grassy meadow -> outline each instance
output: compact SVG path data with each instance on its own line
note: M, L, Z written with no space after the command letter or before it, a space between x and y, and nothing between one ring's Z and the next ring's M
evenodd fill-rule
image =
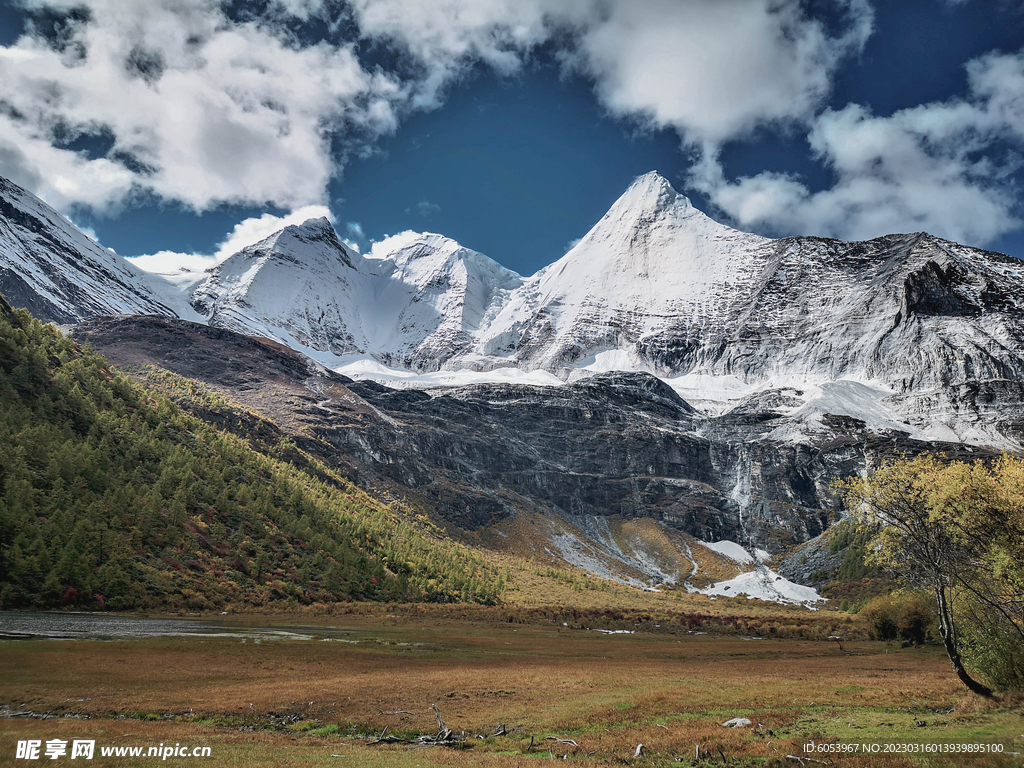
M443 606L410 606L398 613L380 605L333 616L292 615L227 617L239 625L287 627L314 635L314 640L254 640L250 637L180 637L111 641L18 640L0 642L0 707L34 714L0 719L0 764L33 764L13 759L17 740L94 738L99 746L210 745L212 758L95 757L91 764L121 766L206 764L219 766L518 766L558 758L593 766L744 765L800 765L791 755L849 766L1020 765L1021 757L946 757L806 754L804 744L1001 742L1008 751L1024 752L1024 710L1018 701L986 704L960 687L940 647L907 648L862 640L815 640L709 633L667 626L639 628L632 634L606 634L535 614L524 624L505 609L477 607L474 615ZM383 732L408 741L439 730L432 705L437 706L447 727L466 736L461 748L368 743ZM351 630L346 639L317 637L317 626ZM753 726L732 729L720 724L737 715L751 719ZM804 612L823 617L832 611ZM781 610L782 625L791 611Z

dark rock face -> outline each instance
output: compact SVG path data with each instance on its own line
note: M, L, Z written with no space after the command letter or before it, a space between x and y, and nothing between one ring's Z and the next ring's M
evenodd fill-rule
M550 511L566 514L652 518L706 540L733 539L774 551L820 534L839 514L830 484L890 455L940 449L954 455L979 455L969 447L909 440L904 432L874 433L858 418L825 416L823 432L807 442L780 441L767 437L787 419L770 408L787 404L793 395L786 390L758 394L759 400L712 419L700 414L660 380L647 374L610 373L561 387L493 384L425 391L392 389L372 382L352 382L277 344L166 317L98 317L78 327L75 334L118 363L150 363L207 383L271 419L309 451L342 468L363 485L427 506L455 526L473 530L519 510Z
M184 377L222 386L227 389L243 392L262 383L280 381L301 381L317 371L315 363L272 340L246 336L222 329L167 317L146 315L97 316L76 327L73 333L76 339L90 342L113 361L145 363L164 367ZM338 376L339 380L347 382L347 378Z
M50 301L36 291L18 274L13 270L0 266L0 293L14 306L28 310L35 317L44 322L63 324L74 322L79 318Z
M480 488L499 495L510 493L530 500L532 506L555 507L569 514L669 517L682 526L711 533L738 528L738 506L710 484L715 474L707 441L693 434L694 410L658 380L643 374L613 374L568 387L539 387L519 385L487 385L432 391L429 397L353 382L349 388L407 427L392 440L387 452L401 462L408 455L428 457L438 467L472 479Z

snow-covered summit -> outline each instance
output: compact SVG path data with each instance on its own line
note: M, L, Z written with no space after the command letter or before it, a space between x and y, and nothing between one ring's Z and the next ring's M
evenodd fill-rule
M770 240L721 225L694 208L686 197L676 192L664 177L652 172L638 178L584 237L559 260L537 273L510 301L483 340L481 351L509 353L522 367L547 369L564 375L570 370L600 363L597 357L609 352L621 352L637 369L658 370L656 360L646 360L641 341L677 325L681 318L692 325L703 326L719 317L746 292L767 260Z
M611 208L606 216L614 218L624 211L629 211L637 213L647 211L654 212L676 204L693 208L688 198L676 191L669 181L657 171L651 171L636 178Z
M471 350L476 334L491 323L493 317L512 292L522 284L522 277L484 255L462 246L452 239L433 233L406 233L388 240L373 249L373 259L365 259L361 268L369 278L366 289L374 296L376 336L368 337L367 352L387 364L424 371L435 371L448 359Z
M289 345L342 355L359 349L364 341L359 334L359 274L353 261L354 255L340 241L329 221L317 217L298 225L290 225L255 244L244 248L209 270L209 276L195 287L192 293L192 305L210 324L246 333L276 338Z
M98 314L177 314L161 294L159 283L165 282L147 274L130 262L98 244L44 202L12 182L0 177L0 290L12 304L30 309L39 318L68 324Z
M368 258L344 247L327 219L312 219L300 225L287 227L258 243L241 250L211 270L209 277L193 292L193 305L213 325L269 336L329 362L338 357L371 356L389 365L433 371L445 360L470 348L475 331L485 325L523 279L490 259L441 235L406 233L378 244Z
M460 270L475 273L485 281L518 286L523 280L518 274L505 268L489 257L467 248L450 238L434 233L414 233L410 232L384 241L382 247L374 249L373 256L383 264L390 262L394 265L394 275L402 282L422 288L432 283L437 283L453 272ZM370 267L375 273L382 274L387 267Z
M350 252L341 242L327 217L310 218L300 225L288 225L257 245L263 246L263 250L272 252L280 256L290 256L296 258L304 258L311 249L313 253L335 255L341 263L350 268L355 269Z

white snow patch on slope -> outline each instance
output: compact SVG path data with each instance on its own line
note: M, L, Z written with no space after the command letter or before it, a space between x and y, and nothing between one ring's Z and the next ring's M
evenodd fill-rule
M873 432L884 429L905 431L913 433L918 432L903 420L897 413L887 406L882 401L893 394L892 390L855 381L845 379L808 388L804 395L805 405L794 412L791 417L806 422L820 422L824 414L842 414L863 420Z
M895 392L877 381L861 381L842 379L834 382L808 383L801 386L803 405L787 413L790 422L769 434L768 438L785 441L803 441L815 433L827 431L823 419L826 414L847 416L862 420L867 431L877 433L901 431L918 440L960 442L1013 448L1017 445L990 424L957 423L955 427L942 421L942 417L936 414L926 425L910 423L914 415L901 413L891 399Z
M750 599L759 599L770 602L789 604L801 604L806 605L825 600L815 589L791 582L765 566L759 566L756 570L740 574L732 579L720 582L699 591L703 594L711 596L732 596L745 595Z
M734 375L722 376L694 373L669 378L658 377L691 405L711 415L719 415L733 407L743 398L771 385L769 384L751 384Z
M726 540L715 542L698 542L703 546L716 552L738 563L745 564L751 564L755 561L753 556L743 547L739 544L735 542Z
M551 373L539 370L523 371L517 368L503 367L487 371L459 370L444 370L426 373L418 373L409 370L388 367L368 355L330 360L314 353L315 357L338 373L356 380L371 380L396 389L414 388L421 389L436 387L453 387L489 383L515 383L539 386L560 386L564 383Z
M182 319L193 322L205 324L207 319L194 310L189 301L189 292L192 286L205 276L205 273L183 273L177 277L147 272L144 278L153 294L160 302L169 307Z
M587 371L597 373L624 371L642 371L646 367L641 363L636 355L621 349L609 349L590 356L578 362L574 371Z

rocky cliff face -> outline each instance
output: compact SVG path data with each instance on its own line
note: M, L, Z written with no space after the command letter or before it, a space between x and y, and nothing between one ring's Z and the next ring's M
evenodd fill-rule
M562 387L497 384L430 390L396 390L371 382L352 382L279 345L184 321L149 317L94 318L75 332L116 363L150 363L207 383L262 414L329 463L344 466L354 479L391 495L416 500L456 526L472 530L526 510L581 520L606 517L649 518L707 541L730 539L773 551L819 534L837 514L829 483L897 453L939 449L955 455L982 455L969 447L913 440L903 432L871 432L861 420L834 415L824 418L819 432L805 442L779 441L770 436L792 420L771 407L772 399L713 418L698 412L659 379L648 374L608 373Z

